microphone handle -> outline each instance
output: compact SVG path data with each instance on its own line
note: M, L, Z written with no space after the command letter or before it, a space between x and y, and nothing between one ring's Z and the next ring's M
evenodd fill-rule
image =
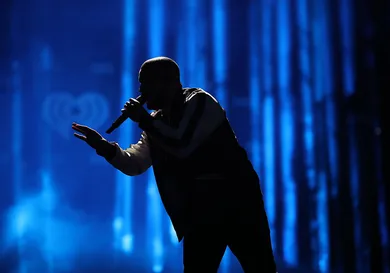
M112 124L108 130L105 132L108 134L110 134L116 129L125 121L126 121L127 117L125 114L123 114L117 118ZM141 95L136 98L136 99L142 106L146 101L142 95Z

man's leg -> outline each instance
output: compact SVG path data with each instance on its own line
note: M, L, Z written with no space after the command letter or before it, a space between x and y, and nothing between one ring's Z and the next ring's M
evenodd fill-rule
M237 258L241 265L245 273L273 273L277 272L275 261L274 259L269 226L265 211L261 206L254 207L248 207L244 208L233 218L233 222L230 227L228 245L232 252Z
M253 228L249 226L242 230L238 231L239 233L235 235L232 239L232 241L229 245L229 247L240 263L245 273L273 273L277 272L271 245L270 241L267 234L261 234L259 230L249 230Z
M225 204L223 201L227 198L220 192L224 181L216 180L196 180L191 191L191 203L189 231L184 235L183 242L183 260L185 273L217 273L221 261L225 252L227 245L226 234L226 219Z
M183 253L184 273L217 273L221 261L227 246L227 244L222 233L215 232L216 229L204 226L206 227L198 227L184 236L183 243Z

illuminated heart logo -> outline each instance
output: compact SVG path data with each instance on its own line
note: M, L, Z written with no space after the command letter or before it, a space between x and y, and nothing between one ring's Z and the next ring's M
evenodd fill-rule
M43 102L42 109L42 116L45 122L54 130L58 132L62 136L67 139L72 135L71 124L73 122L77 122L81 124L84 124L92 128L97 129L102 126L107 119L109 114L109 109L108 102L105 97L98 93L92 92L85 93L78 97L76 97L69 93L65 92L60 92L56 93L53 93L47 96Z

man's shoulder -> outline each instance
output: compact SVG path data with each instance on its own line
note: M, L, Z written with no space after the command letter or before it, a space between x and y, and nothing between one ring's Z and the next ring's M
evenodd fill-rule
M195 98L199 98L199 96L203 96L207 98L212 99L215 101L217 101L212 95L203 89L202 88L194 87L192 88L184 88L185 100L185 102L189 102L191 100Z

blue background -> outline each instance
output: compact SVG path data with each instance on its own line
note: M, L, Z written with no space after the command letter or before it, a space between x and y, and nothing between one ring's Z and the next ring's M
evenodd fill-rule
M121 107L128 98L137 96L139 67L146 59L162 55L175 59L181 68L183 85L202 88L214 95L225 109L241 144L245 147L260 177L272 233L275 255L281 272L370 272L374 263L389 273L388 250L388 222L386 218L385 185L381 167L382 129L378 106L380 83L375 68L378 64L374 40L380 31L374 19L380 12L362 1L342 0L337 1L295 0L278 1L186 0L109 1L69 0L15 0L2 3L3 32L1 88L2 146L0 153L1 179L0 205L1 219L1 272L182 272L181 250L159 197L151 170L138 177L127 177L115 170L89 147L73 137L71 127L73 121L90 126L103 133L120 113ZM120 129L105 137L126 147L138 140L140 130L128 120ZM227 250L219 272L241 272L239 265L231 253Z

